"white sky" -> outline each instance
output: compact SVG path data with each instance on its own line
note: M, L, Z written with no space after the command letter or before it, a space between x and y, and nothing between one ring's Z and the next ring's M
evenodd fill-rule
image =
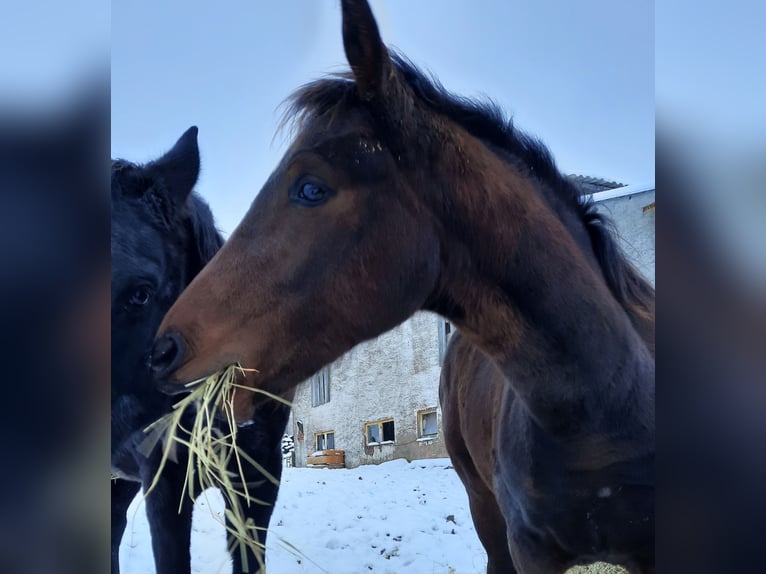
M273 3L236 0L225 2L133 0L112 5L112 156L143 162L163 153L189 125L199 125L203 172L197 189L208 199L223 232L232 232L284 151L284 142L273 138L279 120L278 105L297 86L346 65L342 49L340 7L336 0L283 0ZM433 72L448 89L461 95L490 95L515 117L516 124L546 141L563 171L598 176L634 185L654 181L654 15L653 2L600 0L539 0L532 2L441 0L396 1L372 0L384 41L399 48L418 65Z

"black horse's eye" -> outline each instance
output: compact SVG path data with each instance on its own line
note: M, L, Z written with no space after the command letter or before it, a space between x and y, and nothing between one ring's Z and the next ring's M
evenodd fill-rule
M149 301L151 297L151 293L148 287L139 287L134 290L129 300L130 305L137 306L142 306L146 305Z
M320 203L326 199L327 193L325 189L314 183L310 182L306 182L301 185L298 192L298 197L303 203L311 205Z

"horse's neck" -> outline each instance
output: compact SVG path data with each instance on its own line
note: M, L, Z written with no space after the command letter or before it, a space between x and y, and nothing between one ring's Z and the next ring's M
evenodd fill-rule
M492 178L485 175L499 168L490 161L482 179L451 190L455 207L444 233L442 281L436 290L432 308L452 319L469 338L500 364L514 390L537 421L554 432L579 432L598 429L608 419L619 419L624 412L651 410L651 392L643 382L653 377L653 361L625 310L617 303L597 268L528 180L521 177Z

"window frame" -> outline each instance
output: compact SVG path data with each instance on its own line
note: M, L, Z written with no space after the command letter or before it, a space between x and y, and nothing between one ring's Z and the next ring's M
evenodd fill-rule
M444 359L450 338L454 334L455 330L454 325L452 324L446 319L437 315L438 342L439 344L439 365L443 366Z
M330 450L335 450L335 442L334 438L335 432L334 430L325 430L327 431L314 432L314 444L315 448L314 452ZM324 437L325 444L327 444L327 436L332 434L333 440L333 444L332 448L326 447L322 449L318 448L318 440L320 436Z
M367 446L375 446L389 444L396 444L396 432L395 421L393 417L382 419L365 423L364 428L365 442ZM383 423L393 423L393 432L394 436L393 440L383 440L384 435L383 428ZM381 440L378 442L370 442L368 429L373 426L378 426L379 430L379 436Z
M417 411L417 421L418 441L429 441L437 439L439 437L438 414L438 407L431 407ZM434 413L436 421L436 432L433 434L424 434L424 427L423 423L425 416Z
M330 388L330 368L329 365L319 370L310 378L311 396L311 402L312 408L320 406L329 403L331 399Z

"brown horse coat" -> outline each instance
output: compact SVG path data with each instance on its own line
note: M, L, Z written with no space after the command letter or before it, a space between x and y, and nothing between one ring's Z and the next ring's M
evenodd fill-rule
M450 94L403 58L390 53L382 42L369 5L363 0L343 0L343 40L352 73L308 83L294 94L287 114L295 121L295 139L229 240L171 308L159 329L151 363L162 390L178 393L184 382L201 378L235 361L252 369L243 384L282 394L359 343L382 334L421 309L433 311L452 321L470 343L489 355L509 388L499 395L492 488L506 524L509 550L518 573L553 574L578 561L605 557L650 573L654 560L654 361L651 349L625 303L627 296L649 297L623 273L623 259L606 224L558 170L545 146L513 127L498 108ZM249 420L256 406L256 393L241 392L233 400L237 421Z

